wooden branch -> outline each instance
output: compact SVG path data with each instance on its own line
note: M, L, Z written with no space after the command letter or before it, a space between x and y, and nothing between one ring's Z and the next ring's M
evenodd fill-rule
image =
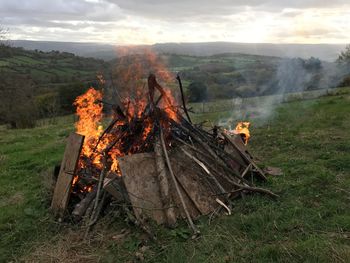
M107 170L107 153L104 153L103 160L103 167L99 177L99 181L98 183L96 196L94 205L90 220L90 224L88 225L91 225L93 221L94 221L97 214L97 209L99 204L101 191L102 193L103 191L103 189L102 189L105 176L106 176Z
M229 182L235 186L240 189L249 191L253 192L257 192L263 194L269 195L271 197L276 198L280 197L278 195L274 193L269 190L257 187L250 186L245 184L244 185L236 182L230 178L227 178L226 176L226 178ZM219 175L224 176L224 175L220 173L216 170L213 171ZM228 192L226 193L230 193L232 192Z
M185 154L186 155L196 162L199 166L203 168L203 169L210 177L215 183L219 189L222 194L223 192L224 194L225 190L216 178L216 177L212 175L212 174L206 166L199 160L184 149L182 148L180 148Z
M171 194L170 191L169 184L167 176L166 167L163 157L160 135L159 133L155 138L154 149L156 166L158 182L159 182L160 194L161 199L166 217L168 226L173 227L176 223L176 219L175 210L172 204Z
M224 161L218 157L216 153L204 142L201 139L188 129L180 125L177 126L189 134L195 141L197 141L202 148L210 155L212 160L218 163L225 171L242 181L248 184L250 183L239 174L237 174L234 170L230 169ZM195 147L191 146L190 146L192 149L196 149L197 150Z
M94 186L92 191L86 194L85 198L80 202L76 205L72 213L73 216L77 221L81 219L84 215L88 208L90 204L96 196L97 191L97 187L95 186Z
M164 97L169 106L173 107L173 106L163 87L157 82L156 77L154 74L150 74L148 78L148 85L149 91L150 101L153 107L155 105L154 102L154 96L155 88L157 88L159 92L164 96L161 97Z
M253 192L257 192L263 194L269 195L270 197L277 198L280 196L267 189L257 187L253 187L244 185L241 185L237 183L236 186L241 188L245 190L247 190Z
M113 119L106 129L103 132L99 137L94 148L93 149L92 153L90 154L92 155L96 150L104 135L110 132L110 131L118 121L118 118L114 119ZM91 158L91 156L89 157Z
M177 79L179 84L181 95L184 111L186 115L189 122L192 123L191 119L188 113L185 100L183 88L181 79L179 75L177 75L176 79Z
M244 153L239 148L236 144L231 137L224 132L221 133L226 140L238 151L240 152L242 157L249 163L251 163L254 168L256 169L260 176L263 180L267 180L267 179L263 171L257 166L255 162Z
M186 206L184 199L179 188L179 186L175 176L173 172L169 157L166 148L166 144L165 144L163 132L161 128L160 129L160 137L164 155L166 160L167 165L172 179L175 186L176 190L181 202L183 208L190 226L192 228L193 232L195 235L200 233L200 232L194 224Z
M251 170L252 166L251 162L246 168L241 175L242 178L244 178L244 177L248 172L249 171Z

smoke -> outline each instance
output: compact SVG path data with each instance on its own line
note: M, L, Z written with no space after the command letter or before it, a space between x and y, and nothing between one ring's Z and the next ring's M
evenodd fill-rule
M262 124L271 119L275 113L277 108L281 103L295 100L312 99L319 97L328 93L330 89L337 87L350 73L350 69L349 65L320 61L319 59L311 57L310 59L292 58L284 58L278 63L273 77L270 82L264 84L259 87L260 91L272 95L265 95L258 97L236 98L232 99L233 110L230 118L220 120L219 125L225 126L230 129L237 121L252 120L257 123ZM250 81L248 76L244 76L249 79L245 81Z

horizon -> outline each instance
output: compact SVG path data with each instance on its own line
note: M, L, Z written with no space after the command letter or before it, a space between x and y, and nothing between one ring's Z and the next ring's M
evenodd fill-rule
M215 41L195 42L197 41L191 42L158 42L150 44L122 44L107 42L82 41L78 41L46 40L24 39L8 39L7 41L18 41L39 42L43 42L62 43L83 44L94 44L101 45L122 46L151 46L161 44L199 44L218 43L239 44L250 44L255 45L253 44L260 45L258 44L279 45L349 45L350 43L350 42L336 43L322 43L324 42L318 43L292 43L258 42L245 42L223 41Z

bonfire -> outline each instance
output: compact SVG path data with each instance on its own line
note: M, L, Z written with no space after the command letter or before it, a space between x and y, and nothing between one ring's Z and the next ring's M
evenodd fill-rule
M114 104L109 124L103 129L104 111L104 97L102 91L91 88L84 94L78 97L75 102L77 113L76 133L70 135L58 177L52 204L53 211L62 220L69 215L77 222L82 222L88 231L109 206L118 207L124 210L126 216L152 236L150 225L151 221L173 227L183 218L187 221L194 234L200 233L194 221L201 215L211 215L230 214L234 200L243 194L256 192L274 197L278 196L269 190L253 186L255 180L266 180L265 174L258 166L246 147L249 137L249 123L245 122L239 123L234 131L227 131L218 126L210 130L192 123L185 101L180 77L177 78L180 89L182 104L178 103L170 91L159 84L155 74L149 74L138 97L128 98Z

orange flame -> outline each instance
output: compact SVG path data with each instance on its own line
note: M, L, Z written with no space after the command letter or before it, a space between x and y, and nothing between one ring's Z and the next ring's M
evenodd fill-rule
M246 146L250 137L250 133L249 129L250 125L250 122L239 122L236 127L233 131L234 134L237 134L244 135L244 142Z
M98 91L91 87L86 93L76 98L74 104L76 107L76 113L79 118L75 125L77 133L85 136L85 139L82 150L82 155L88 157L92 156L93 154L94 147L103 129L101 125L102 117L103 116L102 112L103 108L102 104L98 101L102 100L102 95L101 91ZM100 156L96 155L93 159L93 164L100 164ZM84 165L82 162L81 164L83 167Z
M101 136L103 132L102 121L103 117L102 92L91 88L84 94L76 98L74 104L76 107L76 113L79 118L75 125L77 133L85 136L85 140L83 146L79 163L79 168L84 168L89 164L99 169L103 169L103 152L113 143L113 147L109 150L107 163L110 165L110 170L120 175L117 158L129 154L137 152L143 144L147 144L148 135L152 132L154 124L151 117L142 120L143 127L140 135L132 135L134 140L128 150L124 150L122 139L118 140L119 137L127 136L118 128L133 120L134 118L141 119L149 102L148 89L146 85L146 78L151 69L156 74L160 81L169 81L171 78L171 74L161 62L154 53L148 52L141 56L140 55L129 57L121 58L116 69L118 85L126 89L121 91L122 97L126 98L122 102L126 110L127 120L119 120L113 127L113 131ZM176 102L169 89L165 89L166 97L162 99L159 107L164 109L170 119L177 121ZM103 76L99 75L100 83L105 84ZM79 179L78 177L74 179L74 185ZM88 191L88 187L82 191ZM162 124L166 127L169 124Z

